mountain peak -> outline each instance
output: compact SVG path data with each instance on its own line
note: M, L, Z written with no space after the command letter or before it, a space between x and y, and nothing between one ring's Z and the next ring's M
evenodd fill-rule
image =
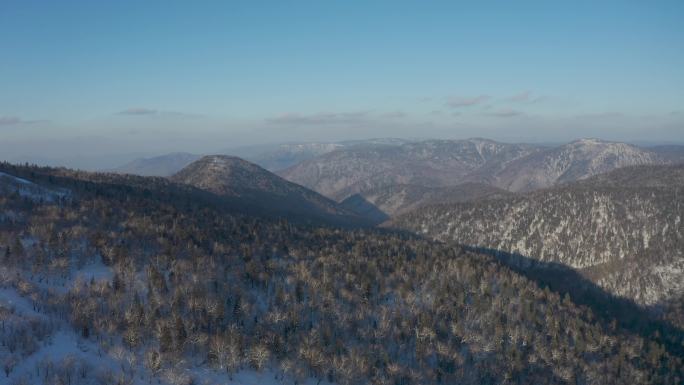
M613 143L608 141L607 141L597 138L587 137L589 138L581 138L574 141L569 144L590 144L609 143Z
M499 142L493 141L495 140L479 137L474 137L466 139L467 142L476 143L485 143L496 144Z
M221 155L208 155L192 163L171 177L174 182L190 185L227 198L239 198L239 203L252 206L270 213L284 213L306 218L312 218L330 220L337 222L361 221L360 219L333 201L319 194L304 187L288 181L255 164L235 156Z
M276 190L278 185L287 182L257 165L235 156L223 155L207 155L187 166L170 178L175 181L191 185L221 195L232 195L241 196L248 190Z
M229 168L235 168L239 167L241 168L260 169L262 168L239 157L228 155L208 155L199 159L197 162L199 165L210 166L224 169Z

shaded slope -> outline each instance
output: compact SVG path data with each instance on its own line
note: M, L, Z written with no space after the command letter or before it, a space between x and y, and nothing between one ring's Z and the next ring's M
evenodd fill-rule
M446 187L426 187L414 185L391 185L377 188L356 194L344 200L341 204L356 212L352 207L361 199L371 205L384 214L386 218L407 212L426 205L457 203L482 199L494 199L507 197L513 194L489 185L478 183L467 183L459 185Z

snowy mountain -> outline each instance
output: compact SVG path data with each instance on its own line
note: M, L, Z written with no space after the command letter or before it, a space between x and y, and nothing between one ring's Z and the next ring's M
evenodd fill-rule
M631 165L669 163L677 159L678 147L656 150L643 149L628 144L590 139L583 139L564 145L552 148L529 145L499 143L482 139L470 139L461 141L426 141L390 147L357 148L341 149L307 161L278 173L287 179L311 188L335 199L343 199L351 195L395 184L410 184L428 187L439 187L455 185L467 182L482 182L512 191L526 191L581 179L618 168Z
M284 178L310 188L336 200L342 200L355 194L395 185L414 185L426 187L443 187L472 182L494 183L493 176L500 172L512 161L542 151L541 147L522 144L506 144L484 139L470 139L466 140L433 140L390 146L356 147L338 150L301 163L278 173Z
M291 167L299 163L340 149L358 147L391 146L396 146L411 142L411 140L392 138L378 138L374 139L353 140L337 142L301 142L264 145L245 146L234 148L226 149L220 152L222 154L236 156L257 164L262 167L270 171L275 172Z
M241 202L272 212L314 218L325 218L333 220L362 222L362 218L346 210L333 201L315 192L288 181L264 169L257 165L236 157L221 155L204 156L170 177L173 182L186 184L222 196L237 199Z
M645 166L625 168L570 184L503 199L426 207L391 220L391 225L412 230L436 239L517 255L534 261L571 267L599 286L616 295L627 298L644 305L654 305L673 298L684 298L684 165L674 166Z
M611 142L594 139L581 139L571 143L536 153L511 163L497 175L495 184L499 187L512 191L528 191L583 179L618 168L627 166L665 163L664 159L655 152L624 143Z

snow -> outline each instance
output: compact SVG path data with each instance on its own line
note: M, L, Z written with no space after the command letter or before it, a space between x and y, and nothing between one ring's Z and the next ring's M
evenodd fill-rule
M42 347L36 352L23 360L15 367L9 377L0 379L0 385L5 384L9 384L18 379L23 377L30 376L35 372L35 367L42 361L46 359L57 361L70 356L77 358L89 363L94 367L101 368L107 367L113 370L117 368L116 363L109 359L103 355L101 357L94 354L98 348L92 343L79 338L72 332L60 331L48 339L47 344Z
M6 177L10 178L19 183L24 184L28 184L33 185L34 183L25 179L13 176L9 174L2 172L0 172L0 177Z
M292 385L293 381L289 379L282 379L277 371L267 370L261 372L245 369L230 376L224 371L203 366L193 367L186 363L173 366L167 366L150 382L151 372L143 366L142 350L132 352L116 343L108 347L98 345L94 338L84 339L64 322L53 334L42 341L36 351L25 357L16 357L16 365L8 376L0 373L0 385L23 384L46 384L44 376L47 361L54 363L50 370L54 373L60 370L61 364L65 360L71 362L74 368L87 367L85 378L74 375L74 385L93 385L101 383L103 378L115 378L126 377L129 385L143 385L153 383L160 385L175 385L171 378L180 376L168 376L169 373L179 373L183 376L193 379L193 385ZM31 316L47 317L47 315L33 311L31 303L12 288L1 288L0 293L0 306L14 309L16 315L24 318ZM78 272L86 276L105 277L112 273L104 266L93 264ZM299 383L306 385L333 385L328 382L311 378ZM101 341L112 341L108 337Z
M35 200L42 200L50 202L69 195L69 191L65 189L51 189L34 183L25 179L21 178L2 172L0 172L0 187L4 190L8 190L16 192L21 196Z
M35 350L20 351L12 354L0 347L0 365L12 361L16 364L6 377L4 372L0 373L0 385L29 384L41 385L53 382L55 373L63 373L63 364L68 362L72 369L72 385L95 385L124 379L128 385L143 385L153 383L159 385L176 385L179 378L191 379L194 385L270 385L293 385L292 379L282 379L279 370L265 370L261 372L244 369L230 376L224 371L205 366L195 366L188 361L183 360L176 364L167 363L155 377L144 365L144 348L132 351L122 346L118 338L104 336L99 340L94 336L86 340L64 320L35 310L31 300L12 287L0 287L0 308L10 309L13 319L22 325L38 318L52 325L46 337L36 341ZM72 270L68 278L47 281L42 279L38 287L58 295L62 294L78 282L86 282L90 280L110 280L113 274L111 269L102 263L100 257L95 257L81 268ZM300 384L312 385L316 384L331 385L327 382L309 379ZM45 377L46 370L51 374Z
M84 281L90 281L91 279L97 281L106 280L110 281L113 277L113 273L111 268L105 265L99 260L96 262L92 262L81 269L77 270L74 275L74 279L76 280L80 279Z
M212 385L216 384L237 385L290 385L294 383L290 380L286 380L276 379L276 376L273 372L265 371L261 373L250 370L244 370L234 374L231 381L226 374L212 369L198 369L190 370L194 377L199 380L196 382L200 385ZM304 385L331 385L326 380L319 383L316 379L311 379L300 383Z
M33 310L33 305L29 301L18 293L15 289L9 288L0 288L0 307L3 307L12 310L17 314L26 316L27 315L37 317L44 317L46 316Z

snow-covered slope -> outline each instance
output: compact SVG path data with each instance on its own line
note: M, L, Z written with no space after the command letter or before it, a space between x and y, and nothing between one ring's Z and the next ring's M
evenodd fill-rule
M513 192L528 191L583 179L621 167L646 164L660 164L673 162L674 157L658 152L623 143L605 141L597 139L582 139L553 148L532 145L500 143L478 138L465 140L430 140L386 147L379 146L367 147L343 148L303 162L278 173L287 179L310 188L336 200L342 200L355 194L365 196L394 185L411 185L423 187L439 187L452 186L470 182L484 183Z
M528 191L583 179L622 167L635 165L658 164L663 162L656 153L624 143L603 141L596 139L581 139L565 145L537 153L511 163L506 169L497 174L495 184L500 187L512 191Z
M23 197L33 200L54 201L68 196L69 192L65 189L47 187L36 184L26 179L17 177L0 171L0 195L15 193Z
M642 304L653 304L684 293L684 166L644 166L624 169L565 186L542 190L522 196L503 199L423 208L395 219L392 224L442 240L518 254L544 262L558 263L584 271L595 282L615 294L630 298Z
M278 174L289 180L310 188L336 200L342 200L354 194L394 185L414 185L426 187L438 187L451 186L468 182L490 182L493 175L505 168L507 164L516 159L538 152L540 148L536 146L500 143L484 139L471 139L467 140L431 140L394 146L357 147L338 150L299 164Z
M3 371L0 375L0 385L90 385L113 384L146 385L153 383L159 385L291 385L291 380L285 380L279 371L266 369L259 372L245 368L231 374L224 370L207 366L205 360L179 360L173 365L156 368L148 349L131 349L115 329L105 336L84 335L84 331L71 323L73 316L67 317L62 310L56 310L71 299L88 290L105 290L112 285L116 268L103 264L100 255L81 253L91 249L80 250L75 249L67 259L51 272L35 273L12 266L0 266L0 365ZM89 303L77 302L72 314L87 316ZM304 378L301 383L307 385L330 385L330 382ZM26 247L26 252L33 252L35 244L28 238L22 242Z

